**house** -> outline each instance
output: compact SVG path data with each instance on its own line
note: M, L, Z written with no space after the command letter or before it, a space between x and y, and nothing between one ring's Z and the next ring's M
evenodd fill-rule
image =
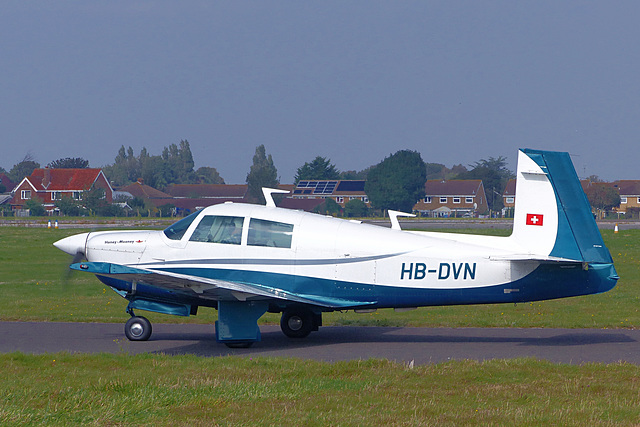
M245 202L248 186L241 184L172 184L167 187L167 193L172 197L178 199L183 199L187 198L196 199L210 199L210 203L206 206L230 201L237 202Z
M425 184L425 197L416 204L413 209L423 216L436 217L452 217L475 216L488 212L488 205L482 180L443 180L441 181L427 181Z
M163 192L152 187L148 185L144 184L144 180L140 178L136 182L120 188L118 189L118 193L128 193L133 196L144 200L165 199L171 199L172 197L170 194Z
M108 203L113 203L113 190L101 169L95 168L72 169L39 168L34 170L30 176L23 179L13 190L12 209L23 209L28 200L33 199L39 200L48 212L54 211L56 202L65 197L70 197L76 200L83 200L83 193L94 188L102 188L105 192L105 198Z
M293 189L293 193L290 197L294 199L325 199L330 198L343 207L351 200L358 199L370 207L370 202L365 192L365 185L366 181L362 180L306 180L299 181Z
M612 187L618 190L620 197L620 205L617 212L626 213L630 213L635 210L637 212L640 208L640 180L618 180L611 183Z
M503 206L506 208L515 208L515 197L516 183L516 179L510 179L507 184L503 192Z

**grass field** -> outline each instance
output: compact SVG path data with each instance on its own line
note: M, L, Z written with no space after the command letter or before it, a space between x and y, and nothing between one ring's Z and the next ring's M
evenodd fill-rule
M529 359L497 360L484 362L460 361L414 367L376 360L329 363L278 358L199 358L194 356L128 355L78 355L58 354L38 355L9 354L0 356L0 425L15 425L297 425L546 425L605 426L636 425L640 420L640 367L629 364L568 366Z
M628 230L615 234L610 230L603 230L603 236L614 258L616 268L621 278L616 288L604 294L515 305L511 304L421 308L410 312L398 313L391 310L380 310L374 313L358 314L352 312L324 314L324 324L395 326L512 327L613 328L633 328L640 327L640 230ZM17 227L0 227L0 320L125 322L129 316L124 312L127 302L106 287L90 274L77 273L65 278L65 273L70 257L52 246L53 241L84 230L53 230ZM187 318L148 313L152 322L179 322L212 323L216 318L216 310L204 308L196 316ZM267 314L261 319L261 323L277 323L280 316ZM488 229L476 231L504 234L509 231Z

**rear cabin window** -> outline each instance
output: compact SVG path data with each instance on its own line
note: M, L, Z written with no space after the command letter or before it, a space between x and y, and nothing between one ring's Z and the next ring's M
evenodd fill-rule
M205 216L200 222L191 236L190 241L240 245L244 218L240 217L214 216Z
M248 245L255 246L260 246L284 248L291 248L293 225L289 224L251 218L249 226L248 241Z
M164 230L164 234L170 239L175 240L180 240L183 236L191 224L195 219L199 213L199 212L195 212L179 221L173 224Z

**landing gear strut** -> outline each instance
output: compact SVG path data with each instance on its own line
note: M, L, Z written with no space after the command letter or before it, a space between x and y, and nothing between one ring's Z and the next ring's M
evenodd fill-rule
M146 318L142 316L135 316L132 309L128 312L133 316L125 323L125 334L128 339L132 341L144 341L148 340L151 335L152 331L152 327L150 321Z

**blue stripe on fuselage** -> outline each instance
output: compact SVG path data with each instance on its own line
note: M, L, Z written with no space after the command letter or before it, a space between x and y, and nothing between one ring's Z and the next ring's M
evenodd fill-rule
M380 308L521 302L560 298L606 292L615 286L617 278L613 264L591 264L586 271L580 264L551 264L542 264L527 276L514 282L493 286L445 289L401 287L358 283L281 274L229 269L179 268L162 269L175 273L277 288L293 293L343 299L353 301L378 301L373 307ZM166 290L138 282L136 296L165 301L181 302L194 305L215 306L216 303L180 292ZM131 290L129 282L98 276L104 283L117 289L127 291Z

